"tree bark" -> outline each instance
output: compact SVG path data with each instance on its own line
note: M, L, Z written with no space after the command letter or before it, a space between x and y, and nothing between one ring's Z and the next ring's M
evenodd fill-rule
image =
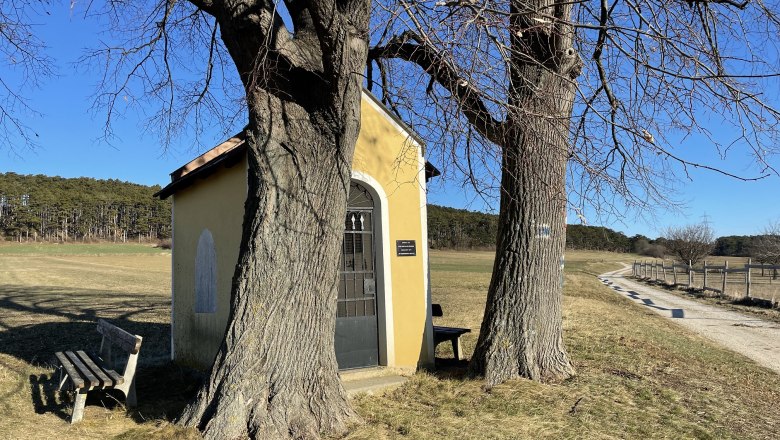
M338 262L349 181L349 160L327 153L337 141L334 135L318 138L307 127L279 126L280 133L272 133L270 137L251 129L249 136L249 186L240 256L234 279L230 318L225 339L217 355L209 380L182 418L185 424L197 426L207 438L313 438L323 431L340 431L352 413L338 377L334 346L336 291L338 276ZM266 99L264 112L293 121L305 116L300 109L274 99ZM300 145L319 143L321 148L307 148L293 155L285 148L295 138Z
M518 11L524 10L513 1L512 28L525 30L512 40L515 53L510 71L509 113L502 159L501 200L496 255L485 311L477 344L469 368L472 375L484 377L488 387L519 377L542 381L568 378L575 373L562 342L562 298L566 200L565 170L570 148L569 132L575 87L574 79L580 72L581 60L572 47L570 31L566 26L554 27L548 32L541 26L528 27L529 19ZM558 5L555 13L567 19L570 7ZM537 2L536 11L545 11L543 2ZM550 15L540 15L536 21L549 20Z
M507 146L504 150L499 228L495 261L482 326L470 367L472 374L484 376L489 387L519 376L536 380L563 379L575 374L563 345L561 312L563 275L562 267L565 244L565 220L566 198L565 189L566 137L567 131L560 132L546 116L527 117L516 142Z
M246 136L248 147L248 186L239 259L233 280L230 314L225 337L205 383L178 423L199 428L206 439L256 438L318 438L320 433L343 433L348 420L355 417L340 381L334 347L338 270L353 152L360 125L361 73L365 64L368 2L344 2L339 11L290 11L301 31L295 43L307 56L322 51L319 56L295 58L295 46L277 35L270 39L263 37L262 30L271 28L268 11L228 7L222 16L219 9L211 9L220 23L222 38L237 66L246 90L249 118ZM320 16L327 22L307 28L313 19ZM305 30L314 28L322 34L318 38ZM266 44L285 44L284 51ZM341 14L351 17L348 23Z

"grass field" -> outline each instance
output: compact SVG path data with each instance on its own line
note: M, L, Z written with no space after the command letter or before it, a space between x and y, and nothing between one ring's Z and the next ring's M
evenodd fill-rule
M149 244L119 243L84 244L74 243L12 243L0 241L0 255L7 254L13 255L26 254L67 255L141 254L157 254L169 252Z
M353 401L364 422L353 427L347 439L375 439L656 438L745 438L776 439L780 434L780 377L736 354L720 348L619 297L599 283L594 275L620 267L616 262L632 260L623 255L579 252L567 254L564 311L565 341L579 375L562 383L540 384L519 379L483 392L480 382L464 378L465 362L452 362L450 349L442 343L437 354L441 368L434 373L417 373L405 386L381 396L360 396ZM165 361L169 353L170 259L168 254L110 253L104 250L69 254L46 252L38 253L0 252L0 439L75 438L191 438L194 434L169 425L193 391L193 378ZM98 343L93 321L102 316L145 336L139 380L139 409L128 415L110 400L89 402L83 423L72 427L66 423L68 399L53 392L49 362L53 351ZM436 323L470 327L475 331L465 336L465 355L471 352L476 339L493 262L491 253L435 252L431 252L433 300L442 304L446 315Z

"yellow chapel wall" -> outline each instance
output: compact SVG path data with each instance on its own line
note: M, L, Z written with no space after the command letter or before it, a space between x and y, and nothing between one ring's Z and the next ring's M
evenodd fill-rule
M239 251L246 189L247 162L245 158L231 168L222 168L173 195L173 295L172 334L175 360L184 364L203 369L210 367L224 335L229 310L231 282ZM389 232L385 244L390 249L382 249L390 261L383 261L390 272L392 334L386 340L391 344L383 361L391 366L410 369L433 364L427 269L427 235L425 213L424 162L420 146L415 143L368 97L363 96L361 130L357 141L352 173L357 176L367 176L386 198ZM194 313L195 257L199 238L204 228L208 228L214 238L217 262L217 311L213 314ZM401 257L396 255L396 240L415 240L417 256Z
M247 164L245 158L230 168L221 168L206 178L197 180L190 186L175 193L173 197L173 285L172 324L173 356L177 362L199 369L207 369L211 365L225 333L229 310L232 279L239 252L247 184ZM204 229L208 229L213 236L217 266L216 313L195 313L196 256L199 239Z
M389 235L394 347L394 367L408 367L429 366L433 364L432 339L428 306L427 239L424 160L421 149L369 96L363 96L361 126L353 162L353 172L362 172L371 176L382 188L387 197L389 224ZM396 240L416 240L416 256L396 256Z

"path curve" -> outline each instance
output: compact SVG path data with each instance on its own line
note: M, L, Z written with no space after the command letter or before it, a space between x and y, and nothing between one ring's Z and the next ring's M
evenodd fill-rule
M730 349L746 356L759 364L780 374L780 324L717 307L682 298L674 294L657 289L630 279L626 274L630 269L629 265L622 263L626 268L602 274L597 278L617 293L644 307L649 309Z

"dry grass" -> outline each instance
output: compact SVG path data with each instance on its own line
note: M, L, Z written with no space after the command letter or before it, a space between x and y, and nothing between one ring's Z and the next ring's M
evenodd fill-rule
M18 439L47 438L110 438L134 430L145 433L141 438L172 429L165 422L167 416L179 411L192 389L187 373L167 364L170 354L170 253L147 253L146 246L74 245L38 245L42 250L38 254L25 245L14 247L5 245L0 253L0 438ZM66 393L56 393L53 377L52 358L55 350L96 348L100 341L95 323L98 318L106 318L128 330L144 336L139 377L139 409L128 416L121 405L109 395L90 397L84 422L72 427L66 422L72 400ZM148 419L154 421L139 428L139 423Z
M446 367L434 374L418 374L405 386L382 397L362 397L357 400L357 406L367 422L349 435L351 439L401 438L423 439L438 438L476 439L553 438L755 438L774 439L780 436L777 420L780 415L780 377L740 356L715 346L703 338L693 335L648 311L636 307L602 286L593 275L618 268L617 261L629 261L630 256L577 251L566 256L565 339L578 373L576 378L557 384L539 384L524 380L510 382L484 393L479 382L463 378L465 363L442 362ZM470 326L478 331L491 265L491 254L432 252L433 301L442 303L445 314L440 323ZM466 335L465 352L472 351L477 334ZM443 343L437 354L444 357L452 355Z
M567 255L565 314L566 342L579 376L559 384L538 384L520 379L483 393L480 382L463 378L465 363L452 363L450 349L442 343L438 352L442 368L437 373L417 373L408 384L383 396L360 396L354 404L366 423L354 427L348 439L412 438L416 439L561 438L777 438L780 415L780 377L735 354L719 348L630 303L599 284L593 275L618 267L616 261L633 259L622 255L580 252ZM24 255L8 253L0 256L0 438L107 438L138 439L195 438L193 431L182 431L169 424L192 393L194 378L164 361L168 357L170 264L168 255ZM53 392L48 362L53 351L98 343L93 320L105 317L145 336L139 382L139 409L128 414L109 399L89 402L83 423L72 427L66 423L69 399ZM436 322L474 328L463 344L468 356L475 342L492 265L491 253L431 252L433 299L443 305L445 316Z

